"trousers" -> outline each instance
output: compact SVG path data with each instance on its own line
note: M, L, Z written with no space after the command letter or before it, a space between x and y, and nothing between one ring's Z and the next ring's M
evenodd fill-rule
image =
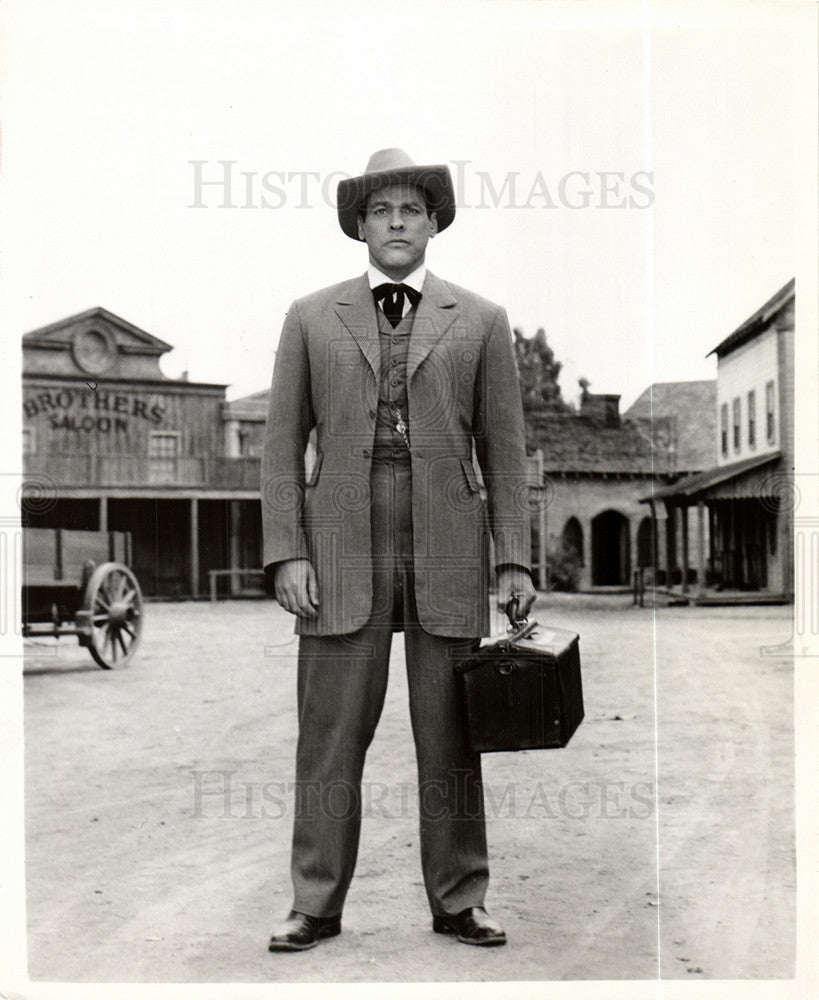
M299 730L296 757L296 786L291 868L294 891L293 909L317 917L335 916L342 911L356 863L361 822L361 779L366 755L382 711L386 689L393 631L404 630L410 715L419 779L420 849L424 884L432 915L455 914L470 906L483 906L489 877L480 756L467 747L454 662L478 647L479 641L429 635L418 624L413 594L411 491L411 468L408 460L375 459L371 471L371 513L373 564L373 613L365 626L348 636L300 636L297 689Z

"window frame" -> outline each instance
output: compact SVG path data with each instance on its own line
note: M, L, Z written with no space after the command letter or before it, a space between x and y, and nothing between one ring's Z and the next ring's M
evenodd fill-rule
M776 397L775 382L773 379L766 382L766 438L769 445L775 444L776 440Z
M163 429L149 431L148 448L148 465L149 481L153 484L174 482L178 477L180 453L181 431ZM175 454L152 454L153 444L161 439L171 440L175 442Z
M747 438L749 449L756 450L756 397L755 388L748 391L746 400L747 410Z
M729 453L729 423L728 402L722 402L720 409L720 431L721 451L722 457L728 457Z
M742 428L741 413L741 397L737 396L732 400L732 422L733 432L732 436L733 448L734 453L739 453L741 450L741 432Z

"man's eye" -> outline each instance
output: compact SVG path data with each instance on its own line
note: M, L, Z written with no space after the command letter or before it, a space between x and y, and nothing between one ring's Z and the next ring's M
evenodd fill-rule
M412 206L408 206L405 210L406 213L410 215L418 215L420 210L416 207Z

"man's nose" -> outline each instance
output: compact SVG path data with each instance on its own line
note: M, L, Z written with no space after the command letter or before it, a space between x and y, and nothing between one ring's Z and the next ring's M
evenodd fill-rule
M390 229L401 229L404 225L403 217L399 209L395 209L392 214L390 222Z

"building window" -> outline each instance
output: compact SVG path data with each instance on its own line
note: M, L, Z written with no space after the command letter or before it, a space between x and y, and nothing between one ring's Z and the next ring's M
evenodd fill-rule
M776 433L775 408L775 400L774 381L769 381L766 385L766 436L769 444L774 444Z
M36 450L36 446L35 427L24 427L22 430L23 435L22 444L22 452L24 456L34 454Z
M756 432L755 409L755 390L750 390L747 396L747 414L748 442L749 448L754 449L756 445Z
M149 468L151 483L165 483L174 481L177 477L177 466L179 454L179 432L153 431L150 436L149 445Z
M721 453L726 458L728 454L728 403L721 404L720 417Z
M733 448L735 452L739 452L741 445L741 404L738 397L733 400Z

